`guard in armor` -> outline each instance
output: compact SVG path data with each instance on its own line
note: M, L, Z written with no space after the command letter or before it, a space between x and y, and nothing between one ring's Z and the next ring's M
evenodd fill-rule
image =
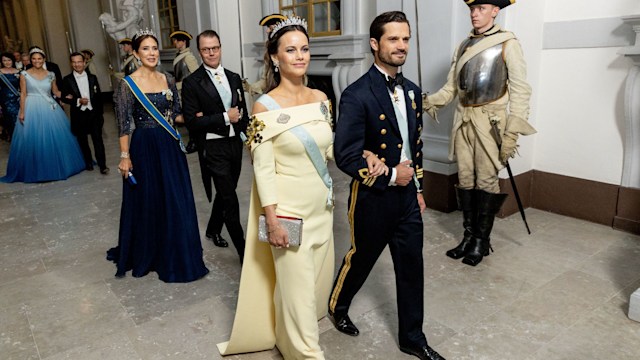
M181 30L177 30L170 34L170 39L172 40L173 44L178 51L173 61L174 74L176 81L176 85L181 97L182 81L198 68L198 63L190 48L190 40L192 40L192 35L185 31ZM186 147L186 153L193 153L197 151L195 142L190 135L189 141Z
M198 67L198 63L190 48L190 40L192 40L192 35L185 31L181 30L177 30L170 34L170 38L178 51L173 61L174 77L175 75L177 89L180 91L182 87L182 80L199 68Z
M473 31L460 45L454 55L446 84L436 93L423 97L423 106L426 112L435 119L437 110L448 104L457 97L459 101L456 108L452 130L449 157L457 160L459 183L456 187L458 205L463 213L464 237L458 246L446 252L449 257L462 260L467 265L475 266L493 250L490 244L490 235L496 215L508 195L500 192L498 173L516 152L518 135L530 135L537 131L527 123L531 88L526 79L526 66L520 44L513 33L502 29L493 22L501 9L513 4L516 0L462 0L469 6ZM501 146L493 129L494 123L498 129Z
M132 40L129 38L124 38L118 41L118 42L122 47L123 52L126 54L123 62L122 71L124 72L125 76L127 76L134 72L139 66L138 61L133 54Z

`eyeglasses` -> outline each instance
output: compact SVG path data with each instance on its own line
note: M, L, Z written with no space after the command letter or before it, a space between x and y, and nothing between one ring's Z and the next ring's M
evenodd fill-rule
M205 53L217 53L220 51L221 47L219 46L215 46L213 47L199 48L200 52Z

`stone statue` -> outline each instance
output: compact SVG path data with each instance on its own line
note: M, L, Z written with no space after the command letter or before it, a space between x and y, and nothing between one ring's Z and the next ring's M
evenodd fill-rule
M99 17L99 19L105 27L105 29L114 40L118 41L124 38L132 38L137 31L141 28L143 19L142 14L142 10L144 6L144 0L121 0L120 7L123 12L123 21L119 22L116 19L111 13L102 13Z
M121 7L123 11L123 17L124 21L128 24L126 27L126 31L129 38L132 38L137 31L142 27L143 15L142 11L144 4L144 0L123 0Z
M114 17L109 13L105 12L99 16L99 20L101 21L105 28L108 34L116 41L120 40L127 37L126 28L127 24L124 22L118 23Z

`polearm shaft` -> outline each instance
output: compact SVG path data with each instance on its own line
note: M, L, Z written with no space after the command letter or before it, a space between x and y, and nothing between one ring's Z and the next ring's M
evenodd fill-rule
M527 230L528 234L531 234L531 232L527 222L525 214L523 205L517 189L514 177L508 160L505 161L505 166L508 172L509 177L512 187L517 203L520 214ZM498 146L498 150L500 150L502 145L502 141L499 130L497 126L497 122L492 119L491 124L494 137Z

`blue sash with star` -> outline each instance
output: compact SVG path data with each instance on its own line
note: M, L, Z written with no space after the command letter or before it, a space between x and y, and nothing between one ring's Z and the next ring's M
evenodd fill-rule
M186 153L185 147L181 139L181 135L172 127L161 113L156 107L141 90L134 80L130 76L126 76L124 79L127 84L136 98L146 111L175 139L179 142L180 147L182 151Z

